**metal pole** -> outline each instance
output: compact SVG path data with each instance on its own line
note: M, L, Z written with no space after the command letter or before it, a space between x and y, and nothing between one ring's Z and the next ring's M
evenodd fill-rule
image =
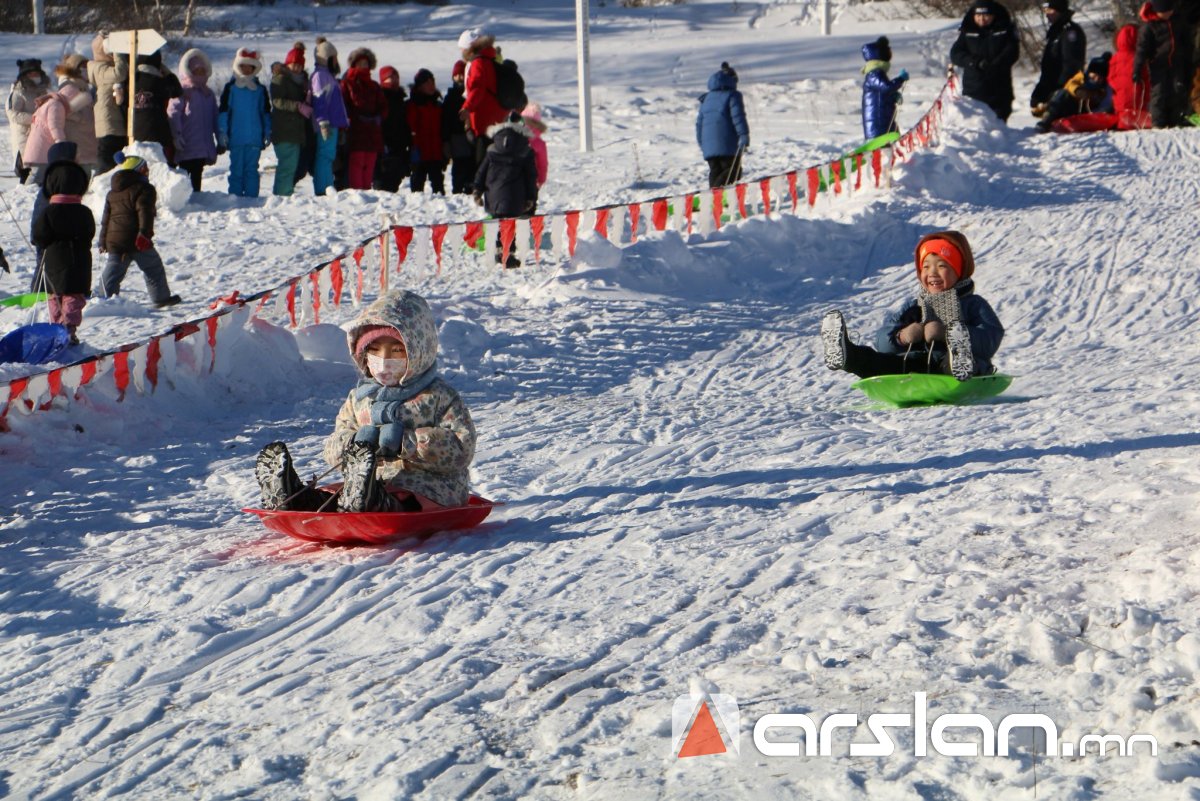
M33 24L33 33L36 35L41 35L45 33L44 18L44 0L32 0Z
M831 7L830 0L821 0L821 17L822 35L827 36L831 36Z
M576 0L577 28L577 55L580 115L580 142L581 152L591 152L593 147L591 108L588 2L589 0Z

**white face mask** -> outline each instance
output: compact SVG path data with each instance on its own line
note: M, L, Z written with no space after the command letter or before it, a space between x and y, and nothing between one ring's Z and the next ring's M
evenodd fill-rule
M366 359L368 369L373 378L383 386L396 386L402 381L408 370L408 358L398 358L386 359L382 357L368 354Z

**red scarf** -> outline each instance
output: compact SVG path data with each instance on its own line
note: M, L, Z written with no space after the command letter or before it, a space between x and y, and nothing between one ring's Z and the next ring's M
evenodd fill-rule
M55 194L50 197L49 203L54 204L80 204L82 200L82 195Z

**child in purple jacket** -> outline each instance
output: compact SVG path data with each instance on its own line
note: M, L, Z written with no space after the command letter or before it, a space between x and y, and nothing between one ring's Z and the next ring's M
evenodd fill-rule
M217 155L217 138L219 134L217 123L218 109L216 95L206 84L213 71L210 59L200 49L189 49L179 60L182 94L168 103L167 112L176 153L176 163L190 174L193 191L200 191L203 168L215 164Z
M325 37L318 37L315 57L316 65L311 78L312 113L311 118L317 137L316 152L313 169L314 190L316 195L321 196L334 184L333 165L337 152L338 130L349 128L349 122L339 83L336 77L340 69L336 48Z

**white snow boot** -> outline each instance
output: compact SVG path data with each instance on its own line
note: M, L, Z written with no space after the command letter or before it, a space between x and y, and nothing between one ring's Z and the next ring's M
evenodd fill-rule
M969 333L965 325L957 321L949 323L946 328L946 343L951 374L960 381L966 381L974 375L974 362Z

